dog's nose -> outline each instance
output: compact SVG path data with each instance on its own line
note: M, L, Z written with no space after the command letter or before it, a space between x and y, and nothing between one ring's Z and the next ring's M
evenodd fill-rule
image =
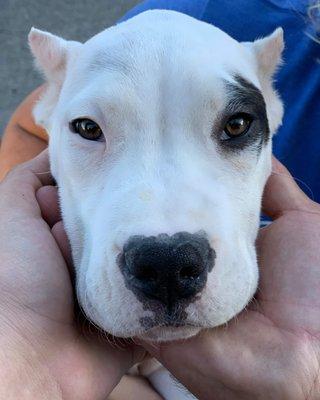
M182 300L187 300L192 298L204 288L207 280L207 276L213 267L215 256L215 252L210 246L209 242L203 234L192 234L185 232L179 232L172 236L164 234L149 237L135 236L130 238L124 247L123 252L120 257L120 264L127 286L139 297L158 300L170 308Z

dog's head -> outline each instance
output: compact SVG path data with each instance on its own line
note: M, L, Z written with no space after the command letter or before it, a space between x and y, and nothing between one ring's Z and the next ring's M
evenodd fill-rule
M283 46L282 30L278 29L269 37L250 43L239 43L217 28L184 15L170 11L150 11L104 31L83 44L64 40L45 32L31 30L30 44L37 61L47 78L47 89L35 109L36 120L47 128L50 136L49 145L52 171L59 185L62 210L66 229L71 242L76 271L78 299L87 316L104 330L121 337L135 336L155 340L167 340L191 336L203 328L212 327L225 323L245 307L256 290L258 274L255 246L262 192L271 168L271 137L282 121L282 105L272 86L272 77L281 57Z

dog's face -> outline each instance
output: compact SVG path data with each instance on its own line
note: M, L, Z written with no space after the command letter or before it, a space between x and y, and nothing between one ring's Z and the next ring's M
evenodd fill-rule
M280 59L283 46L282 31L278 30L268 38L251 43L238 43L217 28L181 14L169 11L149 11L99 34L83 44L63 40L47 33L33 30L30 35L31 48L48 79L48 88L35 110L36 119L46 127L50 135L51 168L60 188L61 205L66 229L71 242L76 271L78 299L88 318L100 327L116 336L127 337L135 336L155 340L169 340L190 336L202 329L223 324L244 308L256 290L258 274L254 242L257 234L261 196L271 165L271 138L281 121L282 105L271 85L272 75Z

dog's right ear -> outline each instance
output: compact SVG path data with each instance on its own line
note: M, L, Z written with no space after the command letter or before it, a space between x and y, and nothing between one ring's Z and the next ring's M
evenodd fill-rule
M82 44L80 42L68 41L52 34L51 33L32 28L28 37L31 50L35 58L38 69L43 72L47 81L47 86L40 99L33 111L36 123L44 127L49 131L49 118L58 99L59 95L65 76L68 61L77 54L77 51Z
M32 27L28 37L30 47L35 59L37 66L45 75L48 80L57 78L57 77L62 75L65 69L67 56L67 42L63 39L47 32L33 28Z
M39 30L34 28L31 28L28 38L30 47L36 61L38 67L45 75L48 80L60 78L63 78L68 58L75 48L82 45L81 43L73 41L68 41L52 34L48 32Z

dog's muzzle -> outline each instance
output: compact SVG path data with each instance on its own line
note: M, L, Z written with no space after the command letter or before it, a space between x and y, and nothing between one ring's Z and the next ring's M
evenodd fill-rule
M163 234L149 237L141 236L132 236L124 246L123 251L119 256L118 261L125 280L126 286L144 303L151 300L162 303L170 314L180 302L185 304L195 299L196 295L201 292L206 283L208 274L213 268L215 257L215 252L210 246L209 242L203 233L195 234L180 232L170 236Z

